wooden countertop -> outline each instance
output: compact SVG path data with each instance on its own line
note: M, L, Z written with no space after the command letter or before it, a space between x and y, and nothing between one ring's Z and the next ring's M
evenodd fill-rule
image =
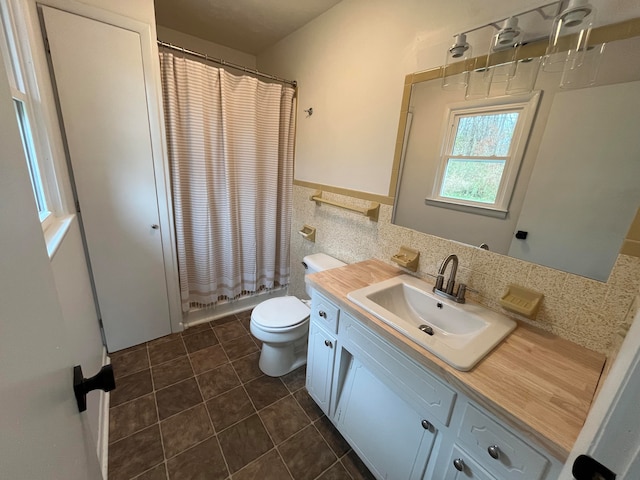
M521 431L536 443L540 444L560 460L565 461L584 423L596 390L605 361L605 356L519 321L518 328L469 372L458 371L348 300L347 293L404 273L398 269L375 259L313 274L307 277L311 285L334 299L347 311L359 314L359 318L412 358L437 374L505 422Z

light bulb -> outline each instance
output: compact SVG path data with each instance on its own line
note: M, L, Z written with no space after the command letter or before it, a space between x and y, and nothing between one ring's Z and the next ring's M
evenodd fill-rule
M452 57L457 59L463 56L466 51L470 48L469 44L466 41L466 34L460 34L455 37L455 43L450 47L449 51Z

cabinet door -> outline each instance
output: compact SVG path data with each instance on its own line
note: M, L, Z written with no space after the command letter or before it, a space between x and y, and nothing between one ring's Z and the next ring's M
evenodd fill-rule
M337 408L336 421L338 428L377 478L398 480L422 478L435 438L435 429L420 415L362 364L358 359L354 358L345 379L345 386Z
M306 378L306 388L311 396L325 413L329 416L329 406L333 368L336 346L336 338L318 325L314 320L310 322Z

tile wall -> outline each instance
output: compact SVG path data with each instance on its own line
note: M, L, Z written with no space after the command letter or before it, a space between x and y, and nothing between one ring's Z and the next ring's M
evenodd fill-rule
M421 251L418 275L433 283L430 275L435 274L443 258L453 253L459 257L458 279L479 293L470 292L467 296L492 309L516 316L503 310L498 302L510 282L542 292L545 296L542 306L535 319L518 318L590 349L610 355L615 350L628 329L638 307L634 301L640 289L640 257L620 253L608 281L604 283L433 236L391 224L392 206L381 205L379 221L375 222L357 214L327 205L316 206L309 198L315 190L294 185L293 215L291 244L292 270L290 294L304 296L304 270L299 262L310 253L324 252L349 263L375 258L392 264L390 259L402 244ZM324 192L323 196L343 203L366 207L369 202L341 195ZM305 223L317 228L315 244L305 240L297 233Z

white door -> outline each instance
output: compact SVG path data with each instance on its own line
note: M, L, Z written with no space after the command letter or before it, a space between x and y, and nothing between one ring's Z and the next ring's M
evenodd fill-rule
M611 369L600 390L599 394L591 408L589 415L560 476L561 480L574 478L571 472L573 464L578 455L586 455L590 456L616 475L616 480L640 480L640 312L639 310ZM608 480L607 476L600 477L593 475L580 478L600 480Z
M87 414L79 414L72 387L72 358L61 310L35 204L2 59L0 58L0 181L0 466L0 479L57 480L92 480L101 478L95 446L89 428Z
M49 7L42 7L43 16L62 118L99 307L109 351L115 351L171 333L169 309L157 199L140 33Z

